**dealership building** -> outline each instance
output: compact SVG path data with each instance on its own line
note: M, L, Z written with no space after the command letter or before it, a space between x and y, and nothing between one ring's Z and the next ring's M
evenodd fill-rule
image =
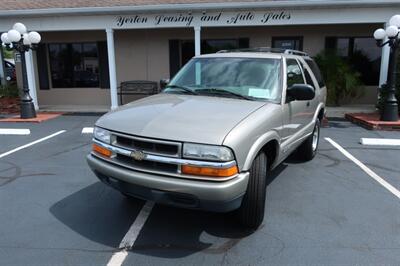
M164 78L171 78L192 56L227 49L258 47L270 47L303 50L313 57L325 49L335 49L343 58L358 57L356 67L365 86L363 96L357 99L347 99L354 103L376 103L378 85L386 82L389 48L378 48L372 36L375 29L385 26L392 15L400 12L400 0L281 0L258 1L234 0L227 1L213 0L121 0L117 1L107 0L36 0L18 1L0 1L0 32L8 31L16 22L22 22L31 30L37 31L43 36L38 49L27 54L27 67L29 86L36 103L41 109L66 106L114 108L121 104L117 89L123 81L159 81ZM132 95L124 97L124 103L134 99L143 95Z

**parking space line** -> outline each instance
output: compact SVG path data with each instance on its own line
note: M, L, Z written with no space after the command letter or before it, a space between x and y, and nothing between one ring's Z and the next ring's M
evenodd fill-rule
M43 138L37 140L24 145L16 148L5 153L1 154L0 153L0 158L2 158L18 151L26 148L31 146L49 139L54 137L65 132L66 132L66 130L62 130L60 131L59 131Z
M364 164L348 152L342 147L337 143L330 138L325 138L326 142L327 141L337 149L344 155L358 166L371 177L389 191L398 198L400 199L400 191L398 190L374 172Z
M30 133L30 129L20 129L4 128L0 128L0 135L29 135Z
M94 128L92 127L85 127L83 128L81 133L84 134L93 134Z
M110 260L107 264L107 266L121 266L126 258L128 254L128 251L124 249L116 253L114 253Z
M143 207L128 231L122 240L119 246L121 250L113 254L110 260L107 264L107 266L118 266L122 265L128 254L128 250L132 248L150 214L154 206L154 202L147 201Z
M392 139L374 138L362 138L361 137L360 142L362 145L372 145L389 146L400 146L400 139Z

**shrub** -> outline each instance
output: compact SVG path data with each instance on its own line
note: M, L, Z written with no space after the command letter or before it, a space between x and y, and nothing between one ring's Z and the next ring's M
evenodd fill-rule
M7 85L1 85L0 88L0 97L8 97L15 98L19 96L19 92L16 83L11 83Z
M360 77L360 73L354 70L349 62L337 55L331 51L324 51L320 53L315 57L315 62L319 65L322 74L325 80L326 85L328 89L327 102L329 104L338 106L343 98L348 97L357 97L361 95L361 91L360 88L362 84Z

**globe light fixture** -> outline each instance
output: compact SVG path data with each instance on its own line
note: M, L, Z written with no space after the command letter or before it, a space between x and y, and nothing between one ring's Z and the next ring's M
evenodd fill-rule
M386 31L384 29L380 28L380 29L375 30L374 35L373 33L374 39L379 40L384 40L384 39L386 36Z
M16 42L20 41L21 37L21 34L16 30L12 29L8 31L7 36L10 42Z
M389 21L389 25L391 26L395 26L399 28L400 26L400 15L394 15L394 17L393 15Z
M10 42L8 38L8 34L6 33L2 33L1 36L1 42L4 44L10 44Z
M395 95L396 91L397 60L397 50L400 44L399 32L400 24L400 15L393 15L389 21L389 26L385 29L380 28L376 30L373 35L376 41L378 47L383 47L387 44L390 48L389 67L389 71L386 83L386 86L381 86L386 90L386 94L387 94L381 116L381 120L386 121L399 121L398 108L398 102ZM388 39L384 41L387 37Z
M1 41L4 46L9 50L15 50L21 54L21 60L23 79L22 81L23 87L21 98L21 118L25 119L30 118L36 117L36 113L32 99L29 94L29 90L28 86L26 64L25 53L32 49L32 50L36 49L41 40L41 37L39 33L34 31L28 33L26 26L19 22L14 24L13 28L7 32L1 34Z
M397 37L399 30L397 26L390 26L386 28L386 34L388 38L393 38Z
M26 45L31 45L31 39L30 41L28 33L24 33L22 36L23 44Z
M28 36L30 40L31 43L34 44L38 44L41 40L41 36L38 32L34 31L30 32L29 32Z
M27 30L26 26L22 23L18 22L19 23L15 23L13 27L13 29L17 31L21 34L23 34L27 32Z

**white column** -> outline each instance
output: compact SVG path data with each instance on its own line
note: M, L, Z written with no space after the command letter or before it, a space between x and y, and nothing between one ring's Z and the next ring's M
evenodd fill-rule
M201 54L201 28L200 26L196 26L195 28L194 26L195 36L195 55L197 56Z
M109 70L110 86L111 108L112 110L117 108L118 106L117 84L116 71L115 55L114 40L113 29L106 29L107 41L107 48L108 56Z
M385 45L382 49L381 62L380 71L379 84L380 86L385 83L387 82L388 70L390 53L390 49L389 45ZM384 27L385 29L388 25L388 23L385 23ZM385 38L384 42L385 42L389 39Z
M33 63L33 54L32 50L27 51L29 52L25 52L26 65L27 77L28 83L29 93L32 98L34 104L35 110L39 110L38 102L37 97L36 83L34 66Z
M4 60L3 52L1 44L0 45L0 50L1 48L0 53L0 81L1 85L5 85L6 83L5 71L4 64L3 60Z

